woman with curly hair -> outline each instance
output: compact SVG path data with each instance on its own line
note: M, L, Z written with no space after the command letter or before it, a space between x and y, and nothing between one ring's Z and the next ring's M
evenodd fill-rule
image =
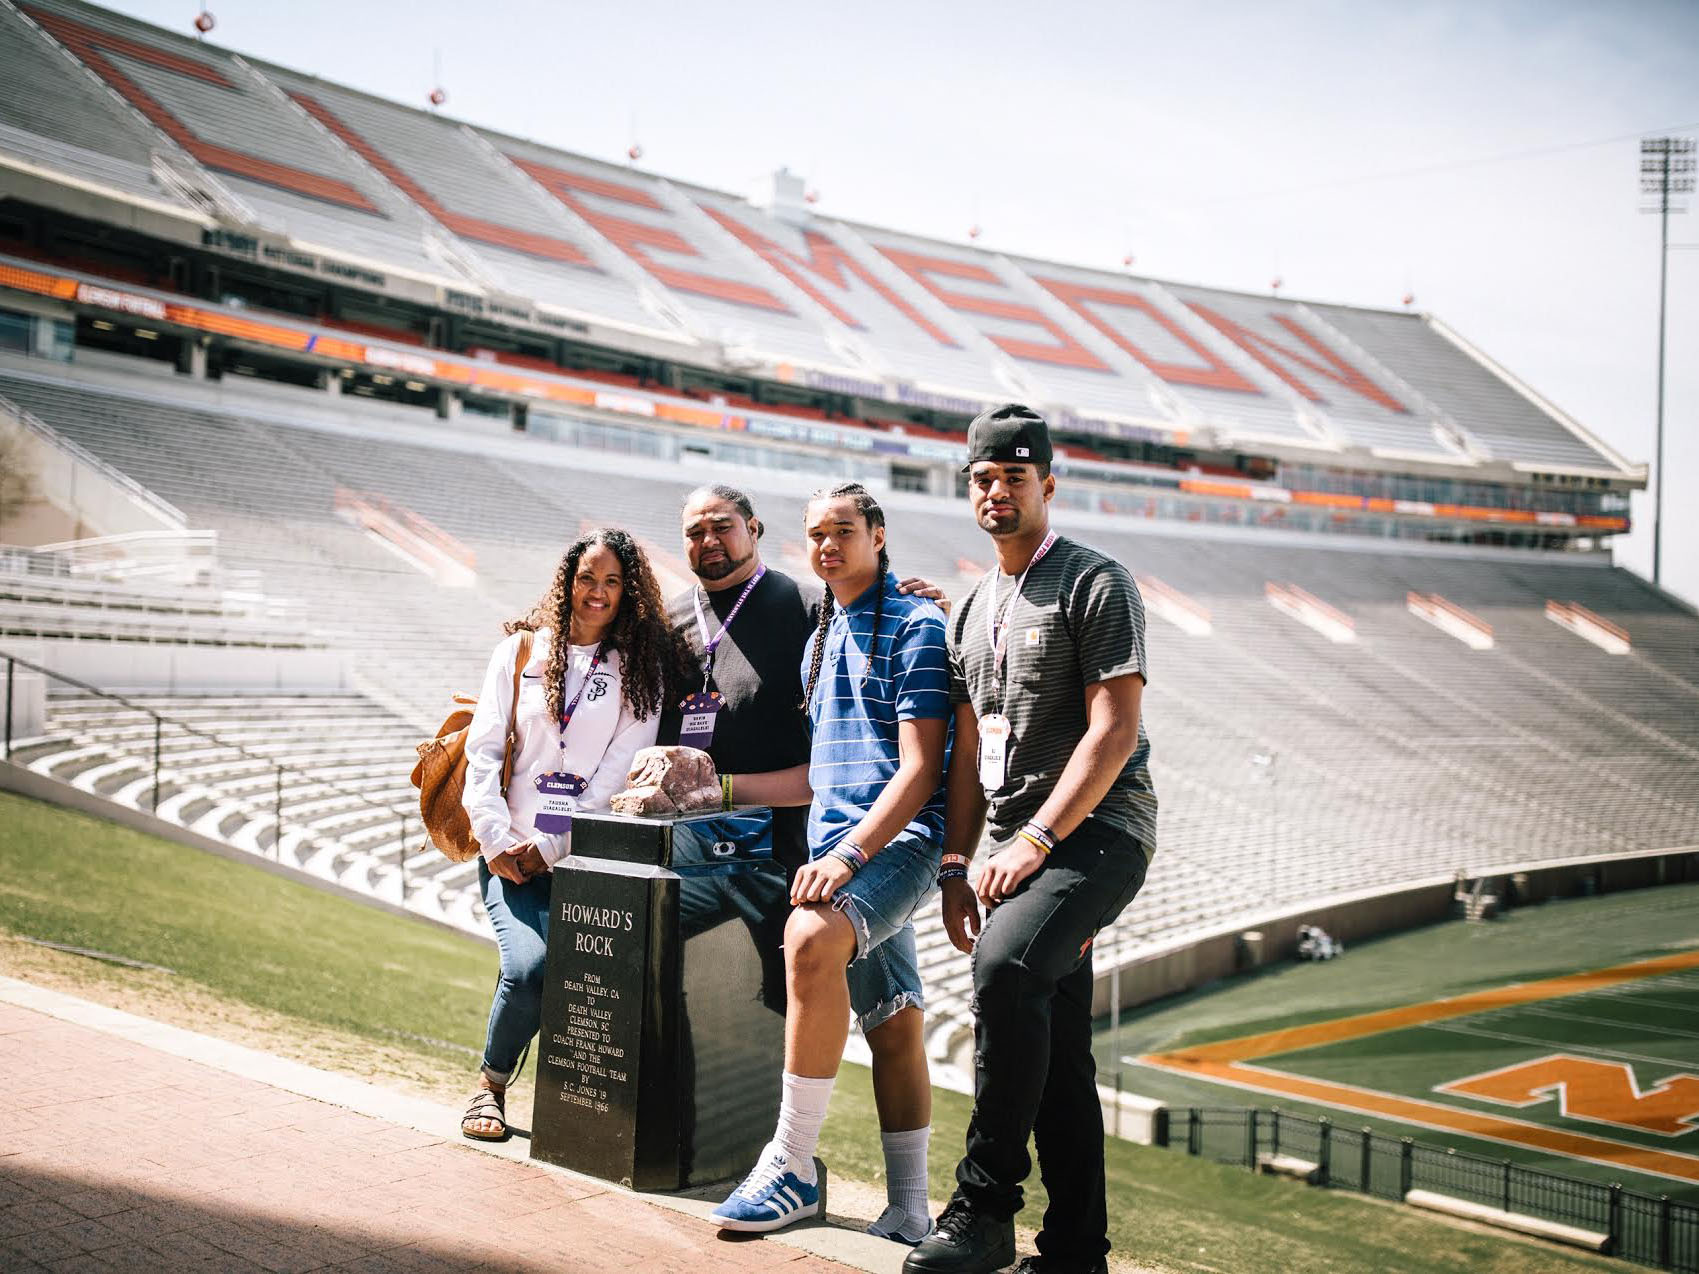
M501 972L490 1015L479 1086L461 1124L466 1137L498 1141L507 1136L504 1093L523 1051L539 1028L552 866L571 850L571 812L604 809L623 787L635 753L655 742L665 685L684 665L653 572L638 543L623 530L603 528L588 533L567 547L548 592L530 613L505 625L507 635L491 656L475 714L468 731L463 802L481 849L479 872L483 900L497 937ZM513 734L511 778L504 775L510 724ZM515 664L522 660L518 702L514 703Z

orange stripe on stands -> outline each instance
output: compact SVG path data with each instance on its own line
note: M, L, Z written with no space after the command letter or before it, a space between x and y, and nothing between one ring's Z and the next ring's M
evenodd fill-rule
M662 418L708 428L733 427L730 422L737 419L726 412L700 408L677 406L657 401L655 414Z
M1364 508L1365 498L1360 496L1331 493L1300 491L1293 491L1292 496L1292 503L1345 509L1358 510Z
M1252 492L1250 487L1243 485L1188 479L1180 482L1179 486L1182 491L1199 494L1222 496L1233 498L1248 499L1252 498Z
M313 342L312 353L326 357L353 362L363 362L365 345L330 336L321 335Z
M0 265L0 286L7 286L17 290L69 300L75 297L78 285L76 280L48 274L19 267Z

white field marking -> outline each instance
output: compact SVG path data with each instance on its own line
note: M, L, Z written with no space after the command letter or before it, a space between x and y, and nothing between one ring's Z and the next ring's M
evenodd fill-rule
M1646 1005L1651 1007L1687 1013L1693 1013L1696 1006L1692 1003L1681 1003L1652 999L1619 989L1606 989L1588 993Z
M1569 1042L1470 1027L1461 1023L1427 1023L1414 1029L1433 1029L1506 1041L1546 1049L1560 1048L1604 1058L1643 1063L1658 1067L1678 1067L1692 1063L1686 1059L1675 1057L1662 1057Z
M1539 1015L1564 1020L1610 1027L1620 1030L1642 1031L1681 1038L1699 1040L1699 1032L1659 1026L1643 1023L1601 1018L1570 1012L1554 1007L1531 1007L1526 1010Z

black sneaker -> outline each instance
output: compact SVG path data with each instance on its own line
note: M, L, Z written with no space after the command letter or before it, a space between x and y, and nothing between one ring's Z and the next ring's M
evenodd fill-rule
M952 1199L937 1220L935 1229L910 1252L903 1263L904 1274L990 1274L1013 1263L1015 1258L1014 1224L1012 1219L998 1219L976 1209L965 1200L958 1197Z
M1107 1274L1107 1258L1101 1258L1090 1264L1064 1261L1042 1255L1024 1257L1012 1274Z

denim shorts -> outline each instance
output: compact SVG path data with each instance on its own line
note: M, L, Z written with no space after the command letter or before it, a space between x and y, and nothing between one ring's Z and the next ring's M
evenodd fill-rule
M891 842L833 894L831 905L849 918L856 935L856 954L847 971L851 1004L859 1027L865 1035L906 1007L925 1008L912 917L935 889L942 847L922 838L903 836Z

